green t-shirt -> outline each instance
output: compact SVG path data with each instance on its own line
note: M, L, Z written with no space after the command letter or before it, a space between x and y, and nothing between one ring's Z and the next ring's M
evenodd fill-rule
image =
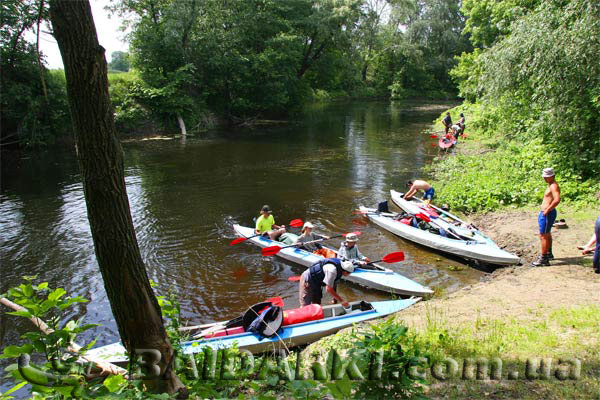
M271 230L273 225L276 224L272 215L270 215L266 218L262 215L257 219L256 224L256 230L261 234Z

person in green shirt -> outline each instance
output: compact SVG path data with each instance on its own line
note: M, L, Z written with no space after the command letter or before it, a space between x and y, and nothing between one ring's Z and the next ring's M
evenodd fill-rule
M271 215L272 211L268 205L264 205L260 211L261 215L256 221L256 225L255 230L256 234L262 234L263 236L267 236L272 240L277 240L279 236L286 232L285 225L280 225L282 226L275 225L274 217Z

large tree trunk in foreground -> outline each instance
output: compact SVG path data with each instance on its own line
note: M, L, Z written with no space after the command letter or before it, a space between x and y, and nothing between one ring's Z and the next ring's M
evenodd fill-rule
M147 382L152 390L172 393L184 387L172 369L174 352L165 331L159 306L150 285L134 231L125 185L122 149L117 139L108 90L107 66L104 55L104 49L99 45L89 2L85 0L50 0L50 15L55 37L58 43L64 63L70 109L77 141L77 152L83 183L89 221L98 262L106 290L122 341L130 354L135 355L137 349L157 349L161 355L159 376L151 378Z

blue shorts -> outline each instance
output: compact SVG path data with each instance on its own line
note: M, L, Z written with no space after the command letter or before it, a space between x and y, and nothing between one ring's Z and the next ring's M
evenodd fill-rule
M556 209L551 210L545 217L542 210L538 216L539 234L545 234L549 233L557 217L557 213Z
M433 187L429 188L431 189L426 190L424 195L423 198L425 200L432 200L435 195L435 191Z

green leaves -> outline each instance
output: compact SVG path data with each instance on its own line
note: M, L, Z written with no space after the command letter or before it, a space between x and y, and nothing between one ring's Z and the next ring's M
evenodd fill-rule
M0 358L16 358L20 356L22 354L31 354L34 348L34 346L30 344L25 344L25 345L18 347L20 346L9 346L5 347Z
M121 375L110 375L109 377L104 380L103 385L108 389L110 393L112 393L118 390L123 386L127 383L126 382L125 378Z

